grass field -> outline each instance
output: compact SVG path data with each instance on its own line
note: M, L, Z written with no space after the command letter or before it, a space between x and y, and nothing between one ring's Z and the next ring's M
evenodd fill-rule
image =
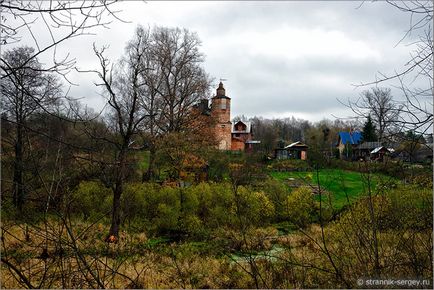
M292 178L300 184L310 185L314 186L318 185L318 179L321 187L332 194L332 204L334 208L339 209L345 205L352 202L358 198L365 195L368 191L368 183L365 177L358 172L347 171L338 169L323 169L318 172L318 177L316 172L273 172L269 174L277 180L287 183ZM390 177L386 177L378 174L372 174L371 190L375 190L376 186L380 180L390 180Z

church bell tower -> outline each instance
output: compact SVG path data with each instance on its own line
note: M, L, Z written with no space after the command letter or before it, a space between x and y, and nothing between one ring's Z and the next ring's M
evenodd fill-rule
M216 138L218 141L218 149L223 150L231 150L231 130L232 124L230 120L230 104L231 100L226 94L225 89L221 81L216 91L216 96L212 97L211 110L211 117L214 118L216 126L215 130Z

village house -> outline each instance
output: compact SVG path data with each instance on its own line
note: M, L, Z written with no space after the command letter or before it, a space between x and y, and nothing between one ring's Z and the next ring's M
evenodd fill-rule
M354 131L350 132L339 132L338 137L338 141L336 145L336 147L338 150L340 159L352 159L353 157L353 152L361 142L362 140L362 136L361 132L357 131Z
M370 160L371 158L371 152L376 149L382 147L382 146L381 142L374 141L372 142L364 142L355 147L353 154L353 156L357 158L357 159Z
M339 132L338 138L338 142L336 146L339 152L340 159L355 160L362 160L367 161L372 160L379 161L383 161L385 156L389 155L395 151L391 148L384 147L381 142L363 142L362 133L354 130L353 132Z
M289 152L289 156L295 159L306 160L307 158L307 152L308 146L300 141L297 141L285 147L288 151Z
M389 156L393 151L393 149L385 147L386 146L379 146L370 152L370 160L373 160L383 162L386 156Z
M300 141L297 141L283 148L278 148L274 150L274 155L275 159L295 159L306 160L307 158L307 154L308 146Z
M252 124L253 123L241 120L233 124L231 132L232 136L231 141L231 150L235 151L236 150L242 151L246 150L247 151L252 151L254 144L258 144L261 142L256 140L251 140L253 139L252 128Z

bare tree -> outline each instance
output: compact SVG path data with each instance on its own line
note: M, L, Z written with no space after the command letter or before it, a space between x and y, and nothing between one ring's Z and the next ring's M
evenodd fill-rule
M204 60L203 54L199 51L200 41L196 33L192 33L185 29L157 27L152 31L153 45L150 52L154 57L155 64L159 67L161 74L162 84L161 88L156 89L162 101L161 121L158 125L160 130L167 132L176 132L181 130L189 124L190 120L191 107L208 93L210 82L209 77L201 66L201 64Z
M14 49L6 52L2 60L8 69L2 69L0 83L1 94L2 112L9 121L13 122L16 130L14 144L15 154L13 184L13 199L16 206L21 209L24 202L25 192L23 180L24 162L24 154L25 130L29 117L37 111L47 111L50 105L54 104L58 101L61 90L61 86L57 78L51 74L44 72L42 67L37 58L32 58L29 62L29 57L34 53L34 49L29 47L18 47Z
M144 112L140 103L142 85L140 75L143 69L142 62L144 55L143 51L139 49L141 45L141 39L136 42L130 42L126 49L126 56L115 66L110 66L110 61L103 55L105 48L99 50L94 47L95 53L99 60L102 70L97 72L101 82L96 85L103 87L111 113L108 120L112 122L113 135L101 138L103 138L114 146L116 152L114 160L111 165L113 168L113 181L111 185L113 193L112 221L108 237L108 241L116 241L118 237L120 222L120 200L128 172L128 156L135 137L142 128L145 118L148 117Z
M387 88L374 87L361 93L361 96L355 101L348 101L347 107L348 107L359 117L366 118L370 117L378 129L378 138L380 142L384 142L386 138L390 135L390 130L397 122L403 106L395 102L391 94L391 90Z
M124 183L129 179L130 151L147 147L138 144L142 137L146 140L151 150L151 163L153 163L157 148L158 140L168 133L191 131L193 122L197 118L192 109L197 100L207 92L209 82L208 78L201 66L202 56L198 51L199 42L196 35L179 29L156 28L151 31L138 27L134 38L127 44L124 57L115 65L111 65L109 60L104 56L105 47L100 50L94 48L101 67L100 71L95 71L102 82L95 85L104 87L104 94L107 98L107 104L110 110L106 119L109 130L102 135L96 135L88 129L88 134L107 143L111 144L115 151L115 158L111 164L107 164L107 160L100 160L105 168L111 170L112 178L109 182L113 192L112 222L108 238L109 242L117 240L120 223L120 199L123 191ZM153 170L152 164L149 170Z
M432 26L434 6L432 1L386 1L392 6L409 15L409 27L407 31L396 45L402 44L405 40L409 46L413 49L410 53L409 58L402 66L402 68L396 70L392 73L381 73L374 81L361 83L357 86L383 85L384 86L392 81L398 81L397 87L402 93L405 101L401 103L400 112L399 116L395 121L396 126L403 132L410 130L423 134L433 129L433 97L434 93L432 69L433 65L434 45L432 33Z
M58 45L78 36L92 34L92 30L98 27L106 27L115 19L120 20L117 15L119 11L113 10L117 0L67 1L53 1L36 0L32 1L22 0L4 0L0 2L1 19L0 23L1 35L0 39L2 46L14 45L25 39L33 39L33 46L37 48L27 56L26 60L21 63L19 67L9 67L10 72L28 64L32 59L46 55L52 55L52 63L48 66L44 67L44 70L57 72L65 77L75 66L76 60L69 55L63 56L58 55L57 49ZM44 41L41 35L49 36L48 40ZM2 59L0 66L3 68L6 64ZM7 77L6 73L3 77Z
M197 119L196 115L192 111L192 107L209 93L210 79L201 65L204 60L203 54L199 51L200 41L197 35L185 29L156 27L151 30L139 26L136 31L135 42L142 40L141 47L143 53L142 66L148 69L141 69L141 77L144 84L141 99L142 104L148 116L146 129L147 143L150 153L149 167L144 179L151 179L154 174L155 157L157 149L157 140L164 134L190 130Z
M16 161L14 183L18 196L22 196L23 190L21 185L22 165L21 159L23 148L18 144L22 144L24 121L33 110L42 109L47 113L60 117L59 111L55 113L45 109L45 102L48 96L40 97L19 81L12 81L19 79L24 72L28 79L34 76L42 76L43 72L54 72L62 76L69 82L67 75L75 66L76 60L68 54L64 55L58 55L59 45L79 36L92 34L98 26L106 28L115 19L120 20L117 15L119 11L114 10L117 0L69 1L51 1L37 0L33 1L21 0L2 0L0 4L0 24L1 34L0 38L1 48L14 47L26 40L30 41L35 48L26 50L20 57L13 61L4 52L0 60L1 80L4 87L2 91L5 95L14 96L10 88L20 91L16 95L21 94L21 99L25 98L24 102L15 102L15 106L20 109L14 112L17 131ZM40 82L52 83L54 89L56 79L51 75L46 74L44 78L38 77ZM43 56L49 63L43 66L35 65ZM34 78L32 87L42 87ZM11 103L11 97L4 101ZM44 135L44 132L32 132ZM49 61L51 55L52 61Z

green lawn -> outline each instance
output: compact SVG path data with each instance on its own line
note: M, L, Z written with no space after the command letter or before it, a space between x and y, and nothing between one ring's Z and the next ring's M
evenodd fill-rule
M350 202L350 203L359 197L367 194L368 190L368 183L365 177L360 174L362 173L336 169L323 169L318 172L319 182L320 186L332 194L332 203L334 208L339 209ZM287 183L290 178L294 178L299 184L303 184L315 186L318 184L317 172L271 172L270 175L276 179L281 181ZM380 180L390 180L390 177L386 177L378 174L372 174L371 188L374 192L376 186ZM319 200L318 195L317 198Z

